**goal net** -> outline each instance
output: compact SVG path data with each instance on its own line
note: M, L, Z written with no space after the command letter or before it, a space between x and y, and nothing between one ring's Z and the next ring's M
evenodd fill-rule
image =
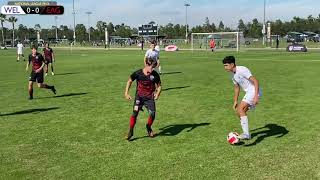
M240 47L240 44L243 43L244 39L243 34L242 32L217 32L213 33L192 33L191 36L191 50L211 50L210 46L210 42L213 38L215 45L215 50L226 50L239 51Z

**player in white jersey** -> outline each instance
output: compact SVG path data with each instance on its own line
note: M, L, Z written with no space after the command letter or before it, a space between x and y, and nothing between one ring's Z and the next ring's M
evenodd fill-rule
M23 57L23 61L25 61L25 58L23 53L23 49L24 47L22 43L20 42L18 42L17 47L17 61L21 60L20 59L20 55L21 56Z
M153 59L157 61L157 67L155 69L161 76L161 69L159 55L160 51L159 52L156 48L157 44L156 41L151 41L150 49L147 50L145 54L144 61L144 65L146 65L146 61L148 57L149 58ZM160 50L160 48L158 49Z
M257 79L252 75L249 69L243 66L236 66L234 56L228 56L223 59L224 69L229 72L231 72L232 78L232 80L234 84L234 98L233 109L237 111L237 114L240 119L241 125L243 132L239 137L241 139L249 139L251 138L249 130L249 126L248 122L247 111L251 108L255 107L258 103L260 95L259 87L259 83ZM238 99L240 91L240 86L243 91L245 91L245 95L239 105L238 100Z

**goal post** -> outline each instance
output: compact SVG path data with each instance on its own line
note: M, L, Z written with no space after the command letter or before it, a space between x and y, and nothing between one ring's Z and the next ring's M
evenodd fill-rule
M243 34L242 32L215 32L213 33L192 33L191 36L191 50L210 50L210 48L209 43L212 38L215 42L215 50L224 50L239 51L240 49L240 44L244 41Z

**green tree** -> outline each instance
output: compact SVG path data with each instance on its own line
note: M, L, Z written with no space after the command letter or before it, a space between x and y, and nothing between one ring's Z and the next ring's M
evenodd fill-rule
M209 19L207 16L205 19L205 21L203 25L203 30L206 32L210 32L211 28L210 29L210 25L211 27Z
M248 34L250 37L257 38L262 37L262 24L258 22L258 21L256 18L252 20L252 23L248 23L247 28L248 26L249 31Z
M64 39L66 38L67 39L72 41L73 39L73 30L72 30L65 25L60 25L58 33L58 36Z
M75 28L75 31L77 35L77 41L79 41L81 43L87 39L87 35L86 28L84 24L77 24Z
M107 23L103 21L98 21L96 25L97 30L99 35L97 36L99 36L99 40L103 40L105 37L105 28L107 28Z
M192 33L200 33L204 32L203 27L203 26L198 25L196 26L191 29Z
M225 28L225 27L222 21L219 22L218 31L223 32Z
M210 27L211 32L216 32L217 31L216 27L214 23L212 23Z
M15 33L14 35L15 29L15 23L16 23L18 19L12 16L8 18L8 22L12 23L12 47L14 47Z
M248 30L243 20L241 18L238 23L238 28L237 26L238 30L238 31L243 32L243 35L246 36L248 35Z
M131 36L131 28L123 23L120 25L116 25L115 28L116 30L115 35L119 36L123 38L127 38Z
M17 31L17 36L20 40L27 39L28 35L28 30L27 26L22 25L24 24L19 24Z
M279 36L283 36L288 32L283 28L285 27L283 23L280 19L276 20L275 22L271 22L272 32L272 34L281 35Z
M114 33L114 26L112 22L108 22L110 23L107 25L107 28L109 35L113 35L111 34Z

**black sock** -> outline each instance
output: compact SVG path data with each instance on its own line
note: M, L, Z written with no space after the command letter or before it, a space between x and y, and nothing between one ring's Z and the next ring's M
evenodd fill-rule
M29 95L30 99L33 99L33 89L29 89Z
M53 89L53 86L47 85L48 84L43 84L43 88L48 89Z

